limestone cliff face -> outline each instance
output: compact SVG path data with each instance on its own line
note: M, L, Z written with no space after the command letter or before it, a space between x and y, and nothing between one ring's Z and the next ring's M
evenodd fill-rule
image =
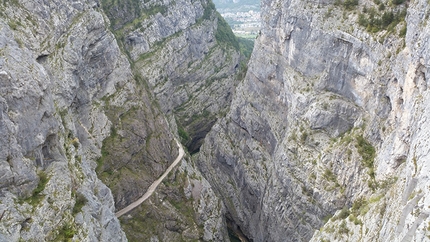
M122 4L112 1L104 1L103 6L112 22L112 27L120 40L134 65L135 71L147 81L156 98L159 102L161 110L170 117L175 116L182 140L191 153L197 152L205 136L219 116L223 115L229 106L234 88L238 81L236 77L241 69L240 62L239 46L230 28L222 18L215 10L214 4L210 1L196 1L182 0L180 1L147 1L133 5L131 1L126 1ZM123 18L123 12L129 13L132 8L135 15L131 19Z
M0 108L0 190L0 241L57 241L69 239L88 241L127 241L125 231L129 240L140 241L147 239L152 241L205 240L223 241L226 237L226 227L223 215L224 206L215 196L211 187L188 158L183 159L180 167L176 168L147 203L122 220L122 229L114 212L140 197L154 180L165 170L179 153L173 138L177 133L176 119L185 143L198 150L199 144L218 116L228 108L239 69L240 55L228 29L209 1L143 1L103 2L95 1L29 1L20 0L0 3Z
M415 1L406 5L401 2L387 3L361 2L357 3L324 1L320 2L264 0L262 4L263 27L256 43L245 81L238 86L229 113L214 126L205 140L197 161L202 172L223 200L227 210L227 216L234 221L248 238L257 241L306 241L334 240L395 241L416 239L420 242L429 238L426 166L428 149L425 140L428 134L423 124L426 120L427 92L428 79L427 74L428 57L426 14L429 8L425 1ZM331 221L315 233L331 217Z
M359 210L362 223L351 222L351 219L331 221L319 232L314 235L313 241L318 241L322 239L335 240L392 241L428 241L430 237L428 188L429 184L428 175L428 145L429 131L425 123L429 114L428 108L429 96L428 90L429 80L428 70L429 62L429 46L424 44L429 39L428 18L429 4L424 1L415 1L408 6L406 18L407 30L404 40L404 45L390 55L392 48L390 41L385 41L382 46L388 53L381 63L382 68L377 72L382 78L390 80L387 84L384 94L391 104L391 109L385 122L383 130L377 144L377 156L375 162L376 177L381 187L385 188L379 193L368 194L368 200L361 205ZM349 232L341 234L326 231L334 230L341 231L347 226ZM393 185L386 187L384 181L389 181ZM351 214L355 209L351 209Z
M178 135L183 144L187 146L190 153L197 152L203 139L219 116L223 116L229 106L234 88L241 73L240 56L237 42L230 29L216 11L211 1L102 1L102 7L111 23L110 28L114 33L122 51L126 53L133 73L142 87L128 96L126 103L108 109L108 115L113 124L114 133L103 142L102 157L99 161L98 171L103 181L112 189L117 208L121 208L140 197L154 180L158 178L177 154L177 148L171 134ZM139 241L149 238L153 241L206 240L222 241L226 239L226 227L223 215L223 204L215 196L210 185L201 175L191 161L186 158L179 169L175 169L172 174L157 190L157 194L147 203L121 219L122 225L130 240ZM108 96L108 101L123 100L125 95L119 93ZM136 93L140 95L148 93L144 102L136 101ZM135 103L129 110L125 109L131 102ZM154 124L145 120L158 120Z
M100 109L91 105L104 96L115 91L116 85L122 85L130 76L130 68L114 40L114 36L107 30L103 16L98 10L98 4L95 0L82 3L63 1L36 2L31 1L10 1L1 3L0 40L1 125L0 156L1 211L0 234L0 241L34 240L38 241L70 239L97 241L125 241L126 239L114 214L115 209L111 191L98 179L94 169L94 158L100 155L101 141L110 133L110 122Z
M254 241L365 241L424 241L429 239L428 152L429 129L426 124L430 99L428 92L429 38L428 1L336 1L262 0L263 27L257 40L245 80L240 82L243 69L237 43L230 30L209 0L148 1L18 1L0 2L0 219L0 241L37 240L124 241L128 239L134 241L227 241L226 220L231 228ZM115 217L114 212L140 197L178 154L174 136L178 136L194 155L183 159L147 202L119 220Z

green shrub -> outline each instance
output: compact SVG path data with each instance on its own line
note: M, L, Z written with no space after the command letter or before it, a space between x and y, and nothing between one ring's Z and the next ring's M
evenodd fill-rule
M46 174L42 171L43 172L38 173L39 178L39 182L37 186L34 191L33 190L32 196L25 200L23 201L27 202L32 205L36 205L41 201L44 196L45 195L39 194L45 189L47 182L48 184L49 179Z
M368 204L366 203L368 203L366 199L362 197L358 198L354 201L354 202L352 206L352 210L351 208L353 215L354 213L356 217L357 216L360 214L360 210Z
M190 138L188 134L183 128L178 126L178 133L182 141L186 143L187 142L191 139Z
M349 229L348 229L345 221L343 221L340 226L339 229L339 233L342 234L347 234L349 233Z
M386 6L381 2L378 8L379 12L373 6L369 9L363 7L363 11L359 14L358 18L358 22L361 26L365 27L367 31L372 33L376 33L382 30L386 30L390 32L394 31L394 27L405 19L406 13L406 8L399 10L395 11L391 9L384 12Z
M77 214L77 213L81 212L82 208L88 201L86 197L82 194L78 193L76 196L75 200L75 204L73 208L73 214Z
M349 221L353 222L355 225L362 225L362 221L359 219L353 214L352 213L349 217Z
M301 143L305 143L308 137L308 133L307 132L303 132L300 139L301 141Z
M167 11L167 7L165 6L153 6L147 9L144 9L143 11L147 16L151 16L156 14L158 13L165 14Z
M345 206L337 216L337 219L343 219L347 218L350 214L350 212L348 208L346 207Z
M215 6L213 2L211 1L210 0L204 10L204 13L202 19L209 20L211 16L215 9Z
M386 27L391 24L394 20L394 15L392 11L388 11L383 13L381 22L383 27Z
M373 168L374 159L376 155L376 151L374 147L361 135L356 137L357 142L356 147L359 154L361 155L362 159L362 163L365 167L369 168Z
M345 0L342 4L347 10L351 10L355 8L358 4L358 0Z
M295 131L289 136L288 140L291 141L296 141L297 139L297 135Z
M359 25L366 27L367 27L368 23L368 21L366 17L367 16L361 13L359 15L358 21Z
M332 182L336 181L336 178L332 171L329 169L327 167L323 175L324 178L330 181L334 181Z
M72 224L65 224L59 231L59 233L57 237L56 236L55 241L70 241L74 236L76 232Z
M33 196L37 196L38 195L44 190L46 185L49 180L46 174L47 173L41 172L37 175L39 175L39 180L40 178L38 185L34 191L33 192Z
M401 37L405 37L407 30L407 25L405 24L402 28L401 30L400 28L399 35Z
M404 0L392 0L392 3L395 5L399 5L404 3L406 1Z
M332 214L329 214L325 216L324 215L323 220L324 224L328 222L333 216Z

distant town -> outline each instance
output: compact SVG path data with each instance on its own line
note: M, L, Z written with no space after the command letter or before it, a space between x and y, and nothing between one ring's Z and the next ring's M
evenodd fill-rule
M220 13L223 17L231 27L236 36L246 38L250 38L255 39L261 26L260 19L261 21L260 12L258 11L250 10L246 12L230 12Z
M231 27L235 35L239 37L250 39L255 39L259 31L261 26L260 5L260 0L242 0L238 1L220 0L215 0L214 2L217 7L217 9L223 17Z

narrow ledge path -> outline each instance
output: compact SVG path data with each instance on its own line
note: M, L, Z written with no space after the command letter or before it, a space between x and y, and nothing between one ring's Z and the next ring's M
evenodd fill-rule
M179 148L179 153L177 157L174 161L158 179L152 183L145 194L137 200L126 207L115 213L116 217L120 218L119 217L127 213L138 206L146 200L151 196L158 186L177 164L179 164L185 153L184 150L178 141L179 140L175 140Z

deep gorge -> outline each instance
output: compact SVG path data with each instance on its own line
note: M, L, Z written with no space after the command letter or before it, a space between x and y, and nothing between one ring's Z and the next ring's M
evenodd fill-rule
M265 0L261 2L262 26L253 46L237 38L210 0L132 0L40 1L15 0L0 2L0 212L0 241L339 241L425 241L429 240L428 157L428 70L429 63L428 28L429 4L425 1L303 1ZM143 195L151 184L163 173L178 154L175 138L187 149L187 154L162 182L150 198L119 220L114 214Z

